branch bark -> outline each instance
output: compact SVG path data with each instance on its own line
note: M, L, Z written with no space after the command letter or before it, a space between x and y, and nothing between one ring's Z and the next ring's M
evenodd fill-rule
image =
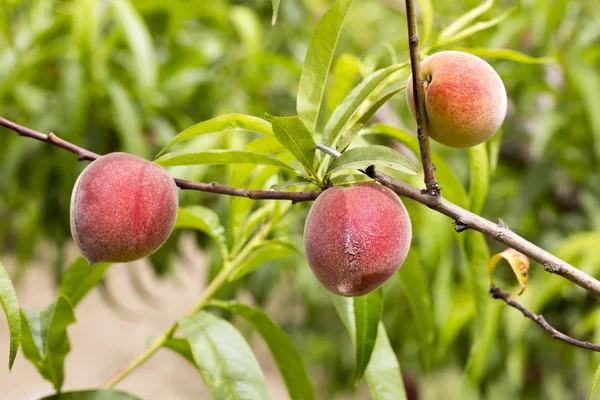
M491 285L490 289L490 293L494 299L500 299L510 306L520 311L525 317L530 319L536 323L549 333L552 337L552 338L566 343L571 345L592 351L600 352L600 346L586 341L581 341L573 338L559 331L549 324L542 315L537 315L520 304L511 298L509 294L502 291L495 285Z
M414 0L406 0L406 5L409 45L410 59L411 63L413 96L415 108L415 113L420 151L424 174L425 190L427 194L433 197L440 196L441 187L438 184L435 177L435 168L432 162L428 135L427 120L421 75L420 60L420 48L414 4Z
M320 192L296 192L265 190L252 190L225 186L214 182L210 183L195 182L179 179L174 179L177 186L183 190L193 190L248 198L257 200L261 199L268 200L289 200L293 202L312 201L316 199ZM77 155L79 161L93 161L101 156L98 154L69 142L59 137L51 132L45 134L20 125L4 118L0 117L0 125L14 131L20 136L27 137L51 144L68 151Z

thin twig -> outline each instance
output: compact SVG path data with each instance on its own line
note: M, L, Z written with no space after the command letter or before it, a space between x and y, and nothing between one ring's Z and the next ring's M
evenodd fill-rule
M435 175L435 168L432 162L427 127L427 119L424 100L424 96L421 75L419 47L419 38L417 28L416 16L414 6L414 0L406 0L406 5L409 45L412 76L412 85L418 136L419 145L424 174L424 180L427 194L433 197L439 197L441 189L436 180Z
M432 196L404 182L397 180L378 171L374 167L370 167L364 172L369 176L395 192L399 195L416 201L451 218L455 221L455 231L461 232L469 228L480 232L526 255L544 266L546 271L560 276L600 297L600 281L573 266L523 238L509 229L505 224L496 224L453 203L439 196ZM202 183L177 180L177 185L183 189L189 189L259 199L290 200L294 202L314 200L320 192L285 192L258 190L251 190L228 187L214 183ZM55 135L48 135L26 128L0 117L0 126L4 126L22 135L55 145L78 155L80 159L93 160L99 155L60 139ZM319 144L318 149L336 156L333 150Z
M268 190L252 190L241 188L228 187L217 183L209 183L195 182L179 179L175 179L176 185L183 190L194 190L248 198L258 200L258 199L273 200L289 200L295 203L305 201L314 201L321 192L295 192ZM18 134L18 135L31 138L54 145L77 155L79 161L93 161L101 156L86 149L69 142L59 137L52 132L45 134L20 125L4 118L0 117L0 125L12 130Z
M586 341L581 341L573 338L559 331L549 324L542 315L537 315L512 299L508 293L502 292L496 285L490 285L490 293L494 299L500 299L510 306L520 311L523 315L536 323L549 333L555 339L577 347L597 352L600 352L600 346Z

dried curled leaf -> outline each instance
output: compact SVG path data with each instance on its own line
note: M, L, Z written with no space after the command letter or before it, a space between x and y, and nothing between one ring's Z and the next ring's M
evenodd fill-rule
M509 263L518 281L521 288L520 295L525 291L528 278L528 273L530 265L528 257L517 251L511 248L506 250L491 257L488 263L488 273L490 277L490 280L493 284L493 273L499 261L503 258Z

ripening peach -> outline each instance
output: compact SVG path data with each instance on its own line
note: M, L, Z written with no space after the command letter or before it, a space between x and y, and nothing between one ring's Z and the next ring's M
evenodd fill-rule
M474 146L487 140L497 132L504 120L507 108L507 96L503 82L495 70L486 62L480 58L471 54L457 51L443 51L425 58L421 64L421 76L423 84L428 133L430 137L438 142L451 147L462 148ZM408 80L406 90L407 101L412 115L416 117L413 95L412 74Z
M110 153L94 161L86 167L77 180L72 193L70 214L72 235L77 245L90 264L101 262L127 262L136 260L152 254L165 242L173 229L177 214L178 200L177 188L173 180L165 169L154 163L126 153Z
M396 273L405 260L410 246L412 234L411 221L403 204L397 195L389 189L376 183L363 183L349 188L335 187L328 189L319 196L313 204L307 217L304 232L304 242L306 257L311 268L318 279L327 289L336 294L344 296L360 296L375 290Z

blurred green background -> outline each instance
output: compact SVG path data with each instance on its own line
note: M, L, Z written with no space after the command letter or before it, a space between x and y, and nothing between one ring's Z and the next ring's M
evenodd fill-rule
M0 116L41 131L49 131L98 153L125 151L150 159L178 132L201 121L226 113L292 115L303 58L315 23L331 2L323 0L282 0L278 21L273 27L271 1L137 0L0 0ZM565 1L498 1L479 19L486 22L511 11L500 23L442 48L509 48L534 57L552 57L554 62L539 64L487 57L506 83L510 109L501 133L489 144L491 179L482 215L494 221L501 217L513 230L591 274L600 275L600 23L600 3L596 0ZM423 399L482 397L488 399L585 399L600 356L557 342L518 312L488 298L485 334L474 335L475 303L451 221L407 200L415 232L412 262L422 266L431 302L426 310L412 311L405 297L406 281L394 278L387 284L384 323L408 384ZM0 252L18 260L13 278L17 287L33 261L51 264L58 280L66 264L64 251L72 245L68 224L71 188L84 165L62 150L0 130ZM354 389L352 345L331 304L331 296L316 282L302 255L268 263L220 295L233 298L240 291L249 292L258 305L267 305L274 295L298 311L292 319L284 306L272 317L291 334L313 375L319 399L367 397L364 388ZM399 0L359 0L353 6L340 39L338 54L349 53L361 60L362 74L408 58L404 2ZM540 266L533 263L529 287L519 300L563 331L578 338L600 342L600 319L596 299L560 278L546 274ZM202 204L218 211L226 228L233 229L230 198L188 192L180 193L181 205ZM435 34L480 1L433 1ZM189 179L231 184L231 166L173 168L172 174ZM155 273L167 280L178 277L172 260L179 250L177 232L150 262ZM470 183L469 154L463 150L454 150L433 144L467 189ZM189 144L198 148L244 148L248 137L232 133L206 136ZM390 122L390 113L405 130L414 131L402 91L377 118ZM286 234L300 244L303 222L309 204L293 205ZM517 286L506 265L500 265L496 278L503 289ZM208 255L218 259L218 249L200 235L196 241ZM492 254L505 249L497 243L489 242ZM422 320L431 316L431 327ZM486 350L472 356L479 346Z

